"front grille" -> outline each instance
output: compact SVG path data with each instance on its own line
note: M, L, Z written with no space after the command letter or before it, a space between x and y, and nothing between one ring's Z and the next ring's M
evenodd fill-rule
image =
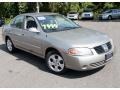
M69 17L74 17L74 15L70 15Z
M98 67L104 65L105 63L104 59L103 61L98 62L90 64L90 66L94 67Z
M85 16L90 16L90 14L85 14Z
M102 46L98 46L94 48L97 53L99 54L104 53L104 48L103 50Z
M111 43L109 42L107 43L108 49L111 49L112 47Z
M99 54L105 53L106 51L103 47L101 44L100 46L94 47L95 51ZM108 42L104 44L108 45L107 46L108 50L107 51L109 51L112 47L111 43L109 42Z

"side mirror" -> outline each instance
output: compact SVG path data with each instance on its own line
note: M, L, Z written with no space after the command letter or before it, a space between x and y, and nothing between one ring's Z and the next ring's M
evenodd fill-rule
M35 33L39 33L41 31L37 30L38 29L33 27L28 29L30 30L28 31Z

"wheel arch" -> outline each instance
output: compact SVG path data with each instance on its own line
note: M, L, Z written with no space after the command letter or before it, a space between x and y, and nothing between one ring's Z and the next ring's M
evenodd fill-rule
M5 43L8 38L10 39L10 38L7 34L5 37Z
M15 44L11 38L9 37L11 36L6 35L5 38L5 43L7 39L10 39L14 46Z
M57 49L53 47L48 47L45 51L45 58L46 58L47 53L51 51L55 51L59 53L61 55L60 51Z
M112 20L113 18L113 16L112 15L108 15L108 19L110 16Z

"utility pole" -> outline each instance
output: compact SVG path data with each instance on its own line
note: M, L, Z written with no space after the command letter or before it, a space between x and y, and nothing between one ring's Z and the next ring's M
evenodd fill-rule
M37 1L37 7L36 5L37 13L39 13L39 3Z

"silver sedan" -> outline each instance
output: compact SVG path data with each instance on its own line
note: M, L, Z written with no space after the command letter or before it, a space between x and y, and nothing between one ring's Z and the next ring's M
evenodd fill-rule
M82 27L78 25L72 21L59 14L55 13L28 13L26 14L22 14L15 17L9 25L4 25L3 27L3 31L2 36L3 34L3 40L5 41L7 49L11 53L15 52L16 48L21 49L28 52L43 58L45 59L47 68L52 72L55 73L60 74L64 72L68 69L78 70L82 71L95 69L103 66L107 64L111 59L113 55L114 48L113 44L112 39L103 33L92 30L85 28Z
M115 19L119 19L120 17L120 9L109 9L111 10L107 10L103 12L103 13L99 15L99 19L109 19L107 20Z

